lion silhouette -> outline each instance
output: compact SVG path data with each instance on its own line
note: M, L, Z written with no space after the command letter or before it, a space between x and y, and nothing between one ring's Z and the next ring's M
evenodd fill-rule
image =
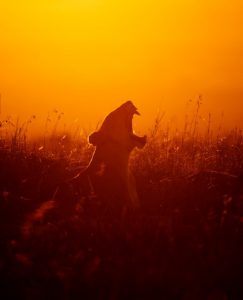
M138 197L134 178L129 169L129 158L132 151L135 147L142 148L146 145L146 136L141 137L134 134L133 130L132 121L135 114L140 115L137 109L131 101L127 101L115 110L108 114L101 126L99 130L93 133L89 137L89 142L96 147L90 162L85 171L85 175L87 175L93 191L100 196L102 196L110 207L116 207L119 211L125 206L129 206L133 207L139 205Z

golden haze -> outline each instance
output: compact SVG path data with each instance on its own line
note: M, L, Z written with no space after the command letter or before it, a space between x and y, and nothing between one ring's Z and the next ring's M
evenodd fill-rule
M0 1L0 91L2 95L2 114L26 117L34 113L43 119L48 112L56 108L64 112L68 122L78 118L83 125L96 123L108 112L127 99L132 99L139 108L143 115L138 126L150 125L158 109L168 112L168 116L185 114L185 104L189 98L196 98L198 94L202 94L204 99L204 113L211 111L217 118L224 110L226 125L243 125L243 111L242 107L243 95L243 2L238 0L227 1L191 0L138 1L118 0L48 0L36 1L20 0Z

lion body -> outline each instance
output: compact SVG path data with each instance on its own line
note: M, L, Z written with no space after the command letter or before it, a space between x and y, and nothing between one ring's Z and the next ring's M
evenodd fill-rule
M101 126L100 130L90 135L89 142L95 146L96 148L89 164L86 170L86 172L90 178L95 191L99 194L109 197L110 201L115 201L120 206L138 206L138 197L134 178L129 169L129 158L132 151L135 147L142 148L146 142L146 137L139 137L133 133L132 124L133 115L136 113L136 109L131 102L127 102L108 115Z

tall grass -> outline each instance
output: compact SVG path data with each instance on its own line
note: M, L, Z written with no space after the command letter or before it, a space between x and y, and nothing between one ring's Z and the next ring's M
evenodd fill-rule
M134 151L131 161L131 164L135 171L141 174L146 173L153 177L174 176L188 175L194 173L207 170L215 170L238 174L243 171L242 160L243 134L241 128L236 128L225 130L222 123L218 126L212 126L212 115L209 113L207 118L203 121L201 114L202 96L200 96L194 102L190 100L192 107L192 114L186 113L183 124L178 128L172 123L165 120L165 114L158 114L155 118L154 123L148 132L148 143L142 151ZM12 152L25 152L47 157L66 159L75 164L87 164L94 148L87 141L88 133L77 124L76 127L69 130L61 123L62 119L63 113L56 110L47 116L42 136L30 139L28 135L31 125L35 121L36 115L31 116L27 121L21 123L18 119L14 121L10 118L1 121L0 126L0 149L4 149Z
M136 211L131 211L123 221L119 220L111 214L107 215L102 208L102 203L99 198L86 196L73 186L65 183L78 170L88 163L94 149L87 143L87 133L78 126L70 130L61 125L62 114L56 111L47 117L43 135L33 139L29 137L30 126L35 119L34 115L23 123L11 119L1 120L0 129L0 295L8 295L10 299L204 299L243 299L242 281L243 249L242 239L243 207L242 203L243 140L242 130L236 128L226 131L222 126L216 127L212 125L212 115L208 114L206 126L202 126L201 107L203 98L199 97L193 105L193 115L187 114L183 126L177 127L166 120L164 114L159 114L148 134L148 142L143 150L134 150L130 163L136 178L141 205Z

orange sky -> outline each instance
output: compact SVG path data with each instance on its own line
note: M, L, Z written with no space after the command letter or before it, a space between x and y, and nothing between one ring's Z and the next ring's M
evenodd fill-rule
M185 103L190 98L195 98L202 93L204 101L204 113L211 111L215 116L215 120L224 111L226 125L243 125L243 1L239 0L173 0L62 0L9 0L0 2L0 92L2 96L2 113L26 117L34 113L41 119L50 111L56 108L64 112L67 122L79 118L82 125L88 125L96 123L108 112L126 100L132 99L139 108L143 116L137 126L150 125L158 109L166 111L169 116L179 116L185 113Z

